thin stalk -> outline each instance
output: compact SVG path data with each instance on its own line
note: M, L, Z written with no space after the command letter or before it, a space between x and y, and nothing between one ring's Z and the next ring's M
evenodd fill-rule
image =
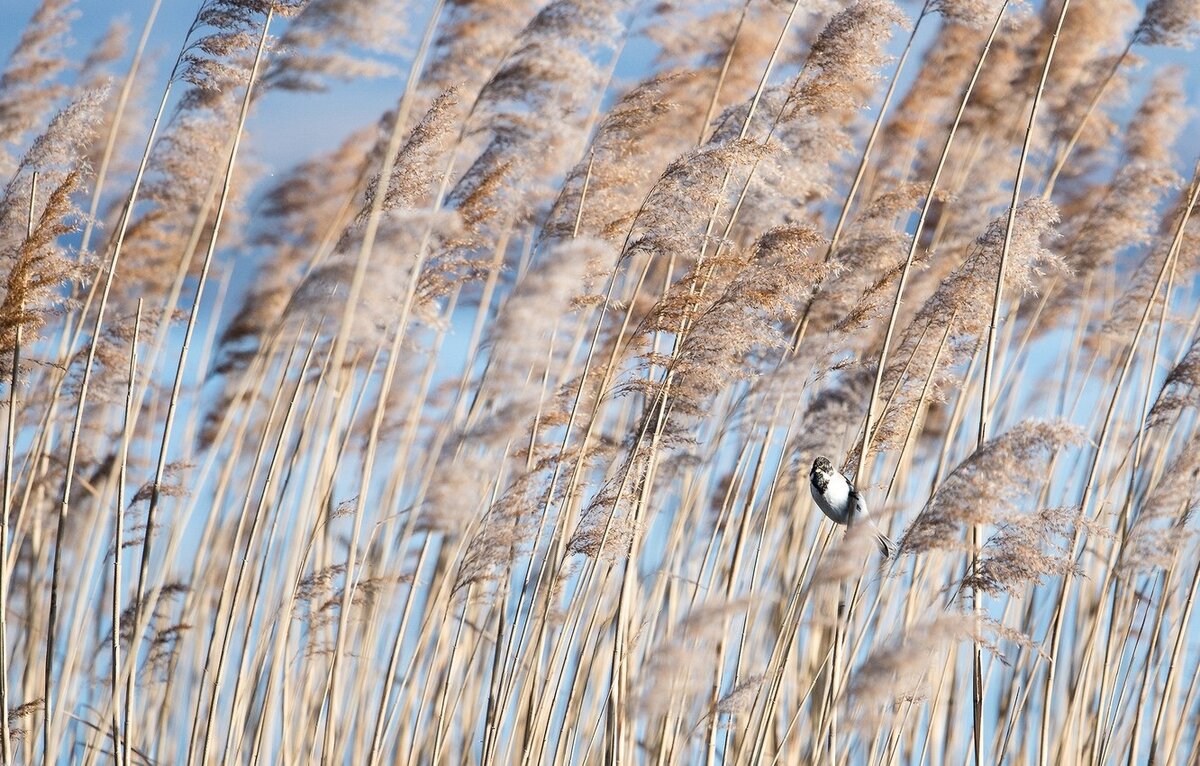
M1130 37L1126 45L1096 89L1084 113L1067 141L1055 154L1054 163L1048 175L1042 195L1043 199L1050 199L1059 177L1090 119L1096 111L1103 96L1128 57L1136 40L1136 30Z
M583 395L594 354L616 284L618 270L614 269L609 278L580 379L579 388L573 401L558 454L565 454ZM763 94L768 80L799 6L798 1L793 4L776 43L770 55L751 101L739 135L744 138ZM618 332L609 361L605 368L599 388L603 392L615 371L615 364L631 315L632 301ZM547 514L560 476L562 460L555 462L540 514ZM537 622L537 637L529 643L540 646L542 632L545 626L544 615L549 606L547 602L537 620L527 620L520 638L524 640L532 623ZM653 188L643 200L642 206L632 220L621 248L622 254L631 240L636 225L647 201L653 193ZM578 461L568 482L567 497L572 497L583 461ZM549 558L553 560L556 556L557 547L556 542L564 514L560 514L555 524ZM583 445L587 443L595 423L595 413L601 403L598 396L583 438ZM594 578L595 565L589 560L584 578L583 590L590 588ZM610 516L601 534L600 549L607 543L611 520ZM706 235L711 234L716 221L715 208L707 224ZM625 471L621 480L622 488L629 477L629 471ZM546 575L552 574L551 567L543 567L542 573ZM534 591L542 589L543 584L540 577ZM721 188L729 181L729 175L727 171ZM613 647L615 652L619 652L619 643ZM645 433L637 437L638 444ZM502 683L500 688L505 688L506 684ZM514 664L518 661L514 656ZM619 498L623 488L618 493Z
M1200 674L1193 673L1189 687L1180 710L1183 715L1183 721L1175 726L1175 731L1169 738L1163 737L1167 744L1163 763L1174 763L1173 758L1182 737L1188 726L1188 711L1192 708L1193 702L1200 684ZM1192 582L1188 594L1185 615L1190 613L1197 589L1200 584L1200 562L1194 571ZM1181 623L1180 631L1177 635L1176 649L1180 646L1186 633L1186 623ZM1165 694L1160 711L1170 704ZM1159 745L1156 735L1154 748L1156 753ZM1176 659L1173 652L1172 663Z
M172 69L150 128L135 177L117 227L112 256L108 263L85 362L72 426L58 518L57 541L61 543L70 505L74 470L81 435L83 414L86 404L96 352L96 347L102 330L112 284L115 277L134 206L171 92L187 49L187 41L200 23L197 17L189 28ZM42 755L44 763L52 764L51 727L54 721L54 695L51 687L53 646L57 605L56 588L59 563L59 549L55 547L48 624L47 645L50 649L45 657ZM127 727L126 736L131 736Z
M835 253L867 169L872 152L911 50L922 22L930 11L930 0L925 0L915 21L895 67L883 100L881 104L859 160L855 175L840 211L824 259L828 261Z
M210 704L200 756L201 763L207 762L207 755L212 744L212 731L219 703L222 675L228 650L228 643L236 616L236 609L249 559L257 541L257 532L271 495L271 491L278 474L299 398L304 385L304 381L319 335L319 331L314 336L304 360L300 364L296 383L292 391L259 495L259 500L251 516L251 521L236 576L232 584L230 607L225 620L216 669L213 677ZM236 712L238 693L236 684L230 708ZM254 609L249 609L246 614L247 623L253 620ZM271 418L263 428L264 438L269 430ZM229 753L227 748L221 762L229 762ZM227 746L235 738L230 735L226 737ZM280 394L283 388L281 380Z
M861 488L866 477L865 469L875 421L876 401L881 387L901 304L917 249L920 245L922 234L958 128L1008 5L1008 0L1004 0L1001 4L971 77L965 89L933 175L905 256L905 261L898 280L896 292L876 367L872 388L868 397L868 404L854 479ZM830 726L830 748L831 758L835 753L835 726Z
M723 58L713 91L700 126L699 134L696 141L697 145L703 144L710 125L716 113L718 101L731 65L734 53L746 19L751 0L745 0L732 35L731 41Z
M982 447L987 441L989 433L996 329L1003 300L1003 290L1007 264L1011 249L1016 213L1030 150L1032 146L1037 116L1060 34L1070 6L1070 0L1064 0L1050 41L1037 89L1034 95L1019 159L1006 224L992 304L983 365L977 449ZM982 709L984 693L982 671L982 651L979 641L972 644L972 697L974 760L975 766L982 766L982 752L984 737ZM971 525L971 570L977 569L981 546L982 526L976 523ZM981 593L972 587L970 601L978 623L982 617Z
M1164 619L1169 607L1174 574L1178 559L1174 556L1170 564L1161 575L1162 581L1158 606L1149 630L1139 630L1139 640L1148 635L1148 642L1137 695L1133 703L1133 725L1129 738L1126 765L1135 766L1139 763L1138 754L1146 704L1150 693L1149 689L1157 686L1155 656L1157 652L1162 627L1170 623ZM1144 613L1149 618L1150 611L1148 603ZM1156 763L1152 755L1146 762L1151 764ZM1182 626L1182 630L1186 630L1186 621ZM1134 684L1126 684L1131 689ZM1164 689L1163 699L1167 698Z
M85 255L89 250L92 236L97 225L99 208L109 169L120 133L122 123L151 32L155 23L163 0L153 0L127 72L123 80L96 173L88 211L80 241L79 252ZM69 314L65 317L62 338L66 347L62 349L64 355L74 344L77 339L75 331L83 325L87 312L86 306L78 315L79 323L73 332L73 316ZM94 295L95 282L93 282L86 302L89 306Z
M88 252L91 238L96 226L101 194L104 188L109 168L120 133L120 129L130 96L132 92L151 32L162 4L162 0L154 0L146 15L146 19L131 62L116 102L113 116L99 164L97 168L89 207L80 241L79 249L82 254Z
M133 435L131 431L133 398L138 360L138 345L143 303L138 300L131 343L119 464L119 474L116 492L114 527L114 554L112 580L111 694L112 738L116 765L130 764L130 745L129 740L121 737L121 709L120 705L121 673L120 650L121 594L121 553L123 545L123 515L127 477L129 446Z
M1149 763L1155 763L1160 744L1164 739L1163 728L1165 724L1176 675L1177 668L1181 668L1180 661L1187 639L1187 630L1192 614L1197 587L1200 583L1200 558L1198 558L1187 592L1182 615L1178 621L1178 626L1171 652L1164 687L1159 695L1159 702L1155 717L1150 743ZM1165 762L1170 762L1170 752Z
M875 419L876 403L899 314L899 310L913 262L929 213L957 131L1009 3L1003 0L972 74L963 94L954 120L948 133L938 162L925 197L906 255L905 262L898 281L896 293L876 368L876 373L868 401L868 411L866 416L855 479L863 473L873 430L871 425Z
M1195 168L1191 185L1184 208L1180 216L1171 244L1143 310L1138 324L1124 356L1096 443L1087 479L1082 491L1080 502L1081 513L1086 514L1095 491L1096 482L1122 389L1132 367L1132 362L1156 299L1171 263L1177 256L1182 245L1186 226L1200 196L1200 160ZM1048 662L1042 704L1038 759L1039 766L1043 766L1048 758L1049 736L1057 660L1061 655L1061 643L1066 605L1074 578L1064 577L1061 582L1049 633L1050 662ZM1076 525L1069 549L1074 557L1078 557L1081 529Z
M256 82L264 54L274 10L272 5L267 11L244 93L231 147L224 171L223 181L213 223L186 326L184 336L176 364L174 379L167 407L154 477L152 482L135 597L134 631L129 652L131 657L136 657L141 636L140 627L152 553L154 522L161 498L161 484L165 474L171 437L186 368L188 354L196 326L206 284L217 245L232 185L232 179Z
M8 580L6 565L9 551L8 530L11 506L13 499L13 468L16 445L17 395L19 384L22 337L22 325L19 319L15 327L10 376L3 476L2 519L0 519L0 738L0 757L4 766L12 763L11 736L7 713L9 706L7 636ZM35 223L35 207L38 183L38 172L31 174L26 237L32 239Z
M332 386L335 397L341 395L343 386L343 364L362 290L365 283L371 256L383 217L384 193L376 193L373 197L339 327L334 337L331 355ZM336 642L325 690L327 711L322 749L323 754L331 747L337 711L340 658L343 650L350 602L353 596L358 540L363 512L359 512L355 517L346 566L346 581L337 628ZM404 136L403 128L407 120L416 88L445 0L436 1L419 48L411 65L408 80L397 108L379 175L381 189L385 189L395 167L396 157ZM416 261L413 265L397 324L397 345L405 333L428 246L426 241L421 243ZM335 416L332 432L337 434L341 429Z

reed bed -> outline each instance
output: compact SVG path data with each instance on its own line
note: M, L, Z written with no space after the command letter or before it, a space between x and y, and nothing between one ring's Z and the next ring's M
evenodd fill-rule
M5 420L0 572L0 763L226 764L321 763L1131 764L1200 762L1200 632L1192 613L1200 572L1193 511L1200 501L1200 158L1194 157L1200 69L1184 54L1200 32L1195 0L852 0L716 0L700 3L564 0L202 0L175 51L154 50L161 0L87 47L68 45L80 17L71 0L41 0L0 73L0 390ZM341 144L273 173L255 157L256 127L286 93L351 89L367 81L394 85L392 106L367 125L293 126L339 132ZM895 547L881 559L869 527L828 522L810 499L808 467L825 455L855 484Z

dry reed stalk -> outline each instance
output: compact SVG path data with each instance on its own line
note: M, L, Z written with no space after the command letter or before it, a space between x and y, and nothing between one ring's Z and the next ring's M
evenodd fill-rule
M728 48L724 57L724 62L719 73L713 95L709 105L709 113L711 113L712 109L721 90L721 87L730 62L732 58L738 35L741 29L741 24L744 19L745 6L742 13L739 17L739 22L734 35L734 41ZM766 79L769 74L771 68L771 64L778 53L782 39L782 35L780 39L776 44L768 60L764 74L759 83L751 102L751 116L754 107L761 96ZM618 333L617 340L613 346L614 352L620 348L620 342L625 333L631 315L627 311L621 327ZM568 427L564 439L569 438L571 429L570 426L574 421L579 399L582 394L582 386L579 393L576 397L576 404L573 405L570 417L568 421ZM610 280L609 285L606 291L606 297L602 304L601 321L603 318L603 310L609 303L612 290L615 282ZM584 373L581 377L581 387L583 381L586 381L587 371L590 366L590 362L592 351L589 349L589 357L584 366ZM605 368L605 382L600 383L602 387L605 385L612 369L613 360L611 357L609 363ZM592 426L590 425L595 422L593 410L593 414L589 421L588 431L583 438L585 445L590 436ZM795 12L795 7L794 5L788 19L785 23L784 28L784 34L786 34L787 28L791 23L791 19ZM583 197L581 196L579 212L576 217L576 232L578 228L579 216L582 212ZM547 493L547 497L552 497L555 479L557 477L552 477L551 482L551 490ZM749 124L749 115L743 122L742 132L744 134ZM568 490L568 495L573 491L575 478L578 474L574 473L571 480L572 488ZM597 336L594 333L590 349L594 349ZM626 236L626 245L629 245L629 238L632 234L632 226L630 231ZM644 270L642 276L639 280L639 288L646 275ZM711 216L708 225L711 230L714 221ZM591 162L589 159L588 176L590 178ZM641 216L641 211L640 209L634 220ZM607 534L607 528L602 535L602 540ZM598 334L600 326L599 321L596 326ZM728 174L726 174L726 180L728 180ZM643 202L643 210L645 206L645 202ZM603 541L600 546L603 547Z
M579 379L580 383L570 408L559 455L565 454L581 405L608 308L613 302L614 292L618 282L618 270L614 269L607 282ZM612 345L608 362L603 366L599 388L603 391L609 384L616 369L616 362L632 318L632 303L624 314ZM548 561L556 561L563 555L563 561L556 569L544 566L542 573L552 578L556 577L565 560L565 555L559 553L562 533L568 528L566 514L560 512L551 533L551 544L547 555ZM658 188L668 177L669 168L646 196L628 228L621 250L622 258L633 242L634 228ZM592 407L581 440L581 451L585 452L593 433L600 401L597 397ZM563 461L557 460L546 493L547 500L541 511L542 516L548 513L550 500L554 497ZM566 496L574 496L580 477L581 461L577 461L567 481ZM538 616L537 631L532 640L520 639L528 646L540 650L544 635L544 617ZM598 548L603 550L608 543L612 514L607 519L600 534ZM581 591L590 589L596 568L589 559ZM543 581L540 577L533 592L546 591L547 599L554 594L548 585L552 580ZM639 276L634 292L639 292L649 270L649 260ZM540 616L549 612L549 599L538 609ZM552 653L556 656L562 644L557 642ZM576 619L572 632L580 623ZM622 483L630 474L626 471ZM765 82L765 78L760 83L760 90ZM527 620L526 629L532 624ZM606 716L605 721L611 720L611 716ZM614 644L615 651L620 644Z
M988 37L978 58L972 77L965 88L955 118L949 131L922 207L900 277L898 281L896 295L876 367L875 381L869 397L862 442L859 452L856 476L862 475L872 435L876 400L881 384L889 349L906 283L928 214L958 128L1001 22L1007 7L1007 2L1003 2L997 14Z
M667 421L667 416L658 416L654 425L654 430L648 450L649 456L645 477L638 479L642 489L634 503L632 519L634 534L625 558L627 562L637 560L637 530L640 510L646 502L645 491L652 485L656 466L655 456ZM620 655L624 648L622 612L624 605L636 597L630 592L635 585L634 570L627 563L618 608L617 628L611 676L615 685L624 671L625 666ZM679 339L692 331L686 319L688 312L684 311L679 327L675 332L674 345L661 387L648 411L665 410L671 400L669 394L674 377L674 361L683 345ZM794 4L785 23L780 37L768 60L763 77L748 107L736 140L744 140L776 56L791 24L798 6ZM712 213L709 217L704 238L705 242L710 237L717 220L717 212L732 170L732 164L725 172ZM703 278L698 287L695 282L688 282L689 297L698 300L703 297L708 281ZM748 180L726 227L727 235L749 185ZM624 470L616 495L618 499L624 494L630 471ZM611 514L601 534L599 547L603 549L609 533ZM615 686L610 692L610 701L614 710L619 707L620 699ZM696 271L704 267L707 244L702 247ZM635 451L646 434L646 428L642 426L635 440ZM620 742L620 728L613 728L614 739ZM779 120L778 115L768 135L772 134ZM757 162L750 168L751 177L758 166ZM853 20L842 24L848 27L854 25ZM615 714L610 714L610 724ZM632 456L629 465L633 466Z
M1162 692L1151 736L1149 759L1154 762L1165 733L1164 729L1171 689L1175 681L1175 670L1180 662L1184 639L1191 616L1198 583L1200 583L1200 568L1195 568L1189 583L1185 583L1186 595L1182 614L1178 620L1178 629L1171 651L1164 688ZM1171 738L1165 752L1165 761L1170 761L1187 725L1178 725L1175 737ZM1193 684L1181 709L1182 714L1191 709L1191 698L1195 689L1195 683L1193 678ZM1134 757L1132 748L1130 758Z
M355 314L366 277L369 261L381 221L386 194L375 193L372 199L338 331L334 336L330 367L335 375L331 384L337 396L344 384L341 378L349 335L353 327ZM432 36L444 5L444 0L437 0L416 58L413 63L405 89L398 105L379 174L380 179L390 179L403 135L403 127L411 107L415 84L422 69ZM329 705L322 748L330 748L336 711L339 660L344 646L346 622L354 586L353 576L362 514L356 514L347 567L348 587L344 589L337 634L337 642L326 688ZM423 242L418 261L413 267L395 334L397 344L405 334L425 251ZM332 430L335 434L341 430L335 413Z
M1195 206L1200 189L1200 175L1194 174L1185 205L1182 211L1166 257L1160 269L1150 298L1146 303L1139 322L1128 345L1104 419L1079 505L1087 514L1090 500L1094 492L1098 470L1113 420L1114 412L1141 335L1153 306L1154 300L1170 265L1178 253L1190 215ZM1048 745L1050 714L1049 706L1054 692L1054 664L1047 667L1047 676L1042 699L1043 710L1040 731L1039 759L1044 762ZM1065 577L1059 589L1059 600L1049 632L1052 654L1057 656L1062 634L1063 616L1071 580ZM1079 544L1079 530L1075 531L1071 545L1073 551ZM1200 163L1196 171L1200 174Z
M141 605L146 595L148 569L150 560L153 523L161 493L160 489L166 466L167 449L177 400L178 401L190 339L194 330L205 281L216 249L217 235L230 190L233 167L237 158L240 139L252 96L254 82L265 48L270 19L274 12L273 5L268 10L243 99L237 128L235 132L226 167L214 225L202 267L202 273L193 302L177 366L153 482L147 518L147 532L144 537L135 597L135 626L142 623ZM98 334L132 207L149 155L149 148L152 144L174 80L184 61L186 45L175 64L151 131L134 186L126 205L101 298L93 339ZM82 389L74 433L78 432L78 420L82 414L82 406L86 392L86 376L90 373L95 344L93 340L85 370L85 384ZM129 653L137 657L140 630L135 630ZM199 14L188 34L189 39L200 19ZM133 738L133 733L127 727L126 736ZM64 517L66 503L64 498Z
M150 128L146 144L128 198L125 203L114 241L113 254L108 263L92 333L92 341L89 345L71 432L66 474L59 513L59 539L69 508L74 463L77 452L82 422L96 349L96 343L101 331L110 293L133 208L150 156L150 150L154 143L176 76L183 62L185 48L181 48L160 101L157 112ZM43 759L50 762L51 738L50 726L53 719L53 700L50 690L50 656L46 661L46 702L43 709ZM52 607L49 621L51 628L48 632L48 644L52 644L54 616ZM188 38L194 30L194 26L188 30Z
M85 320L101 286L103 286L100 308L93 331L98 336L103 325L102 320L117 263L128 231L134 202L137 198L168 98L183 64L188 42L198 27L198 16L186 33L184 43L169 76L156 116L152 124L140 164L113 239L109 243L113 250L107 278L92 280L80 310L78 323L73 323L72 316L68 315L64 323L62 356L66 356L77 345L85 327ZM86 253L95 224L95 219L108 168L118 135L118 131L144 50L159 6L157 2L148 16L128 74L124 80L96 179L91 202L80 245L80 253ZM63 385L66 381L66 369L56 370L51 375L53 392L38 432L39 441L51 433ZM156 354L161 345L161 337L150 346Z
M96 170L91 199L79 247L82 253L88 252L91 237L94 232L101 199L110 166L113 160L120 134L120 129L135 85L147 44L161 5L161 0L154 0L154 3L146 14L145 21L127 72L117 96L113 114L98 166ZM70 327L70 318L65 326ZM63 335L70 335L69 331Z
M6 569L9 553L8 529L12 502L13 466L16 443L17 396L21 366L22 324L17 324L13 340L6 428L2 502L3 506L0 522L0 718L0 737L4 738L0 744L0 757L4 766L12 762L11 737L7 712L9 708L7 633L7 619L9 580ZM35 228L35 205L38 182L38 175L36 171L31 175L26 231L26 239L33 239Z
M173 126L148 168L101 136L88 155L146 185L146 195L92 189L89 204L113 214L103 267L63 293L80 300L43 314L46 338L21 331L19 353L31 375L9 424L5 576L7 688L14 758L53 659L52 724L40 739L72 742L80 762L155 760L391 760L634 761L891 763L972 758L1112 760L1190 757L1197 684L1185 684L1191 608L1184 494L1194 427L1191 340L1200 319L1186 290L1198 253L1191 219L1175 247L1139 248L1152 238L1182 97L1161 77L1128 121L1122 107L1130 37L1094 25L1129 9L1121 0L1072 12L1048 75L1044 56L1063 3L1003 25L1001 1L923 4L946 22L936 35L910 33L884 86L874 64L846 81L816 65L835 13L728 0L708 14L658 7L623 34L662 45L633 90L606 94L636 47L598 27L577 38L575 2L497 7L494 0L452 0L426 33L431 64L412 74L400 103L426 104L455 71L470 102L436 120L437 145L394 155L386 194L374 193L390 139L413 126L391 115L275 184L251 247L269 263L219 343L225 288L186 363L227 379L163 386L144 359L176 358L180 336L167 328L220 201L221 173L171 171L194 154ZM961 460L1000 424L1056 415L1105 435L1102 447L1055 447L987 545L964 567L964 544L903 559L883 578L855 576L864 561L808 503L804 465L819 450L886 481L874 510L901 530L917 506L961 489ZM1030 154L1029 108L1057 121L1047 168L1066 236L1038 251L1077 270L1045 279L1039 300L1018 299L1017 230L998 219L993 254L970 244L1011 195L1004 166ZM292 25L254 88L328 85L326 62L353 50L345 0L320 0ZM979 631L926 669L898 661L957 590L987 587L991 658L976 659ZM122 502L128 473L153 460L161 494L176 493L173 462L159 475L162 427L172 431L172 457L200 462L168 530L141 529L142 508ZM757 257L761 242L828 225L831 274ZM114 522L121 540L163 533L137 599L124 550L74 530ZM239 17L238 55L208 61L196 79L214 84L249 61L266 4ZM28 235L25 189L0 205L0 250ZM129 364L128 301L135 289L155 289L137 323L158 322ZM1157 0L1155 31L1182 42L1194 17L1175 0ZM1050 741L1039 723L1044 664L1058 667ZM1028 643L1055 613L1072 630L1046 655ZM189 90L187 100L231 128L232 102ZM1058 505L1086 490L1089 518L1073 535ZM56 550L53 527L69 457L69 527ZM922 690L882 679L889 657L927 680ZM52 642L14 640L46 622L49 592L58 592ZM987 505L986 487L959 502L972 528ZM231 194L212 266L233 249ZM1087 533L1089 552L1070 565L1057 549ZM1067 603L1034 578L1072 575ZM599 288L581 257L609 248ZM366 260L361 236L378 202L378 229ZM933 194L921 199L907 175L936 176ZM323 364L297 376L294 363L310 348ZM1178 360L1160 391L1156 355ZM1150 355L1125 345L1156 327ZM971 305L937 310L956 285ZM356 308L341 304L366 262ZM326 332L291 342L326 313ZM225 135L196 148L229 156ZM988 690L979 728L971 691ZM930 40L915 80L907 59ZM1146 252L1126 291L1118 275ZM663 171L698 136L711 141ZM540 280L561 266L572 272L558 285Z
M1117 562L1124 559L1129 541L1130 517L1134 492L1134 482L1142 457L1144 429L1139 429L1134 446L1134 454L1126 498L1121 511L1121 536L1119 545L1112 545L1105 568L1103 583L1099 590L1101 594L1107 594L1110 588L1114 590L1110 609L1109 624L1114 625L1118 623L1118 612L1124 596L1121 580L1114 577ZM1104 657L1099 666L1101 678L1097 711L1104 711L1108 697L1110 677L1106 670L1110 664L1113 642L1105 641ZM1084 651L1081 668L1087 667L1100 634L1101 621L1095 620ZM1164 300L1150 360L1157 360L1167 313L1169 298ZM1149 364L1139 423L1146 423L1150 395L1153 390L1149 376L1153 374L1154 364ZM1070 710L1079 709L1082 717L1082 705L1078 704L1087 694L1086 675L1082 692L1073 692L1070 702ZM1105 716L1098 713L1094 717L1093 742L1102 741L1102 729ZM1170 295L1177 263L1173 261L1170 267L1166 288L1166 296ZM1102 601L1096 609L1104 607Z
M122 725L121 688L120 635L116 627L120 623L121 609L120 591L122 587L121 568L121 552L124 545L122 534L124 521L123 516L127 478L129 445L132 438L131 428L133 395L138 365L138 342L142 305L140 301L135 315L133 335L130 348L130 359L123 422L119 473L115 504L112 585L112 622L113 626L111 644L112 659L110 696L112 700L111 720L114 757L117 766L130 763L131 747L129 739L121 734L128 724Z
M161 0L155 0L154 4L146 15L146 19L132 59L118 95L99 164L96 170L91 199L79 247L81 255L89 252L90 242L96 226L101 199L120 136L120 131L151 32L161 5ZM78 333L71 328L82 326L87 309L80 311L80 325L74 325L72 316L68 315L64 321L62 356L78 343ZM93 279L84 305L91 305L98 282ZM47 422L53 421L53 413L48 411ZM58 397L54 396L51 402L57 402Z
M316 380L312 381L312 390L309 396L310 404L299 427L297 441L285 479L281 484L277 506L268 535L268 541L275 538L278 527L283 498L296 475L297 465L311 443L314 433L311 427L319 410L310 403L318 401L328 372L328 357L326 357ZM256 679L260 679L263 673L270 671L265 666L273 652L277 652L278 642L281 638L286 642L287 630L280 630L278 622L273 622L271 632L271 641L264 641L255 658L257 668L254 674ZM257 580L254 604L259 603L263 584L268 583L267 572L271 562L264 555ZM256 726L254 741L251 746L251 761L256 760L265 740L266 726ZM275 613L277 616L289 613L293 605L295 589L286 598L282 592L278 594L280 605ZM265 699L269 699L271 691L277 682L275 673L270 673L263 693ZM243 638L243 645L250 645L251 626L248 620ZM287 571L295 571L298 567L285 560ZM235 720L238 716L236 708L230 718ZM240 741L234 745L236 753L240 748ZM257 685L251 696L257 696ZM287 583L287 577L280 583ZM252 606L251 613L256 610Z
M213 675L212 690L205 726L204 743L201 748L200 757L203 762L212 741L212 727L220 694L222 670L227 660L230 635L245 575L249 567L249 557L255 547L258 529L271 496L271 491L281 469L285 446L290 436L290 426L295 416L298 403L320 332L314 333L313 340L298 369L297 381L290 395L259 493L259 499L253 510L236 576L232 582L232 599L222 634L216 669ZM232 695L232 710L235 716L243 675L238 673ZM267 558L277 525L272 523L264 545L263 558ZM228 735L221 760L228 763L234 738ZM247 611L247 631L254 613L259 594L257 588L255 596ZM290 368L290 358L284 366L285 371ZM264 438L270 429L264 428ZM230 592L226 587L221 593ZM241 536L235 534L235 542ZM268 426L272 419L268 415Z
M864 470L872 434L876 400L881 384L891 341L908 276L928 213L959 124L965 111L974 87L1007 6L1007 1L1001 5L970 81L966 87L955 119L947 136L940 160L934 173L916 227L897 286L896 296L876 367L875 379L872 390L868 397L868 406L862 431L862 443L859 449L857 469L854 474L858 483L862 485L866 476ZM837 722L831 721L830 739L831 757L836 757L834 734ZM836 687L831 685L831 694L837 693ZM833 664L835 668L838 664L836 656ZM976 763L979 763L977 751Z
M368 437L364 466L357 496L360 508L367 502L371 476L376 456L376 452L387 399L393 383L400 350L400 343L407 328L402 323L395 331L389 349L378 402L372 417L370 433ZM338 629L339 647L343 641L342 634L347 631L346 622L354 592L358 585L354 566L358 544L360 523L363 513L355 514L355 529L350 541L348 561L346 567L346 583L342 599L340 622ZM335 683L337 678L332 669L328 693L332 695L337 693ZM341 649L335 650L333 668L336 669ZM332 730L327 726L327 739ZM323 746L327 748L332 746L326 741ZM332 708L329 715L332 719Z
M922 22L931 11L931 0L925 0L915 20L912 24L910 33L893 70L893 74L863 149L858 166L830 237L826 258L832 257L838 246L858 191L863 181L873 148L878 137L903 70Z
M1121 68L1128 60L1134 46L1138 44L1188 47L1188 38L1196 33L1195 10L1185 8L1177 3L1165 1L1149 3L1139 23L1132 32L1120 54L1115 57L1110 67L1100 81L1069 138L1058 147L1042 193L1044 198L1050 199L1058 179L1091 118L1096 112L1105 93L1116 77Z
M1012 242L1018 204L1027 161L1032 143L1039 106L1044 92L1060 34L1069 9L1069 0L1064 0L1058 18L1045 58L1039 82L1033 98L1030 113L1013 186L1013 192L1006 224L985 347L977 444L981 446L987 442L991 407L990 397L993 374L995 333L1002 302L1005 273ZM981 766L984 734L982 712L984 694L981 664L982 660L980 646L976 641L973 653L973 680L972 684L974 759L976 766ZM972 570L977 567L981 538L981 527L977 524L971 528ZM978 617L982 612L979 594L973 591L972 607Z

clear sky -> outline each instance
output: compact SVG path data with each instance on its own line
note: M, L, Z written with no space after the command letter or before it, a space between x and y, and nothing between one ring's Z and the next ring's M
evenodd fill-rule
M311 94L273 93L256 112L250 126L251 143L249 148L257 160L272 168L282 169L320 150L334 146L346 133L375 119L393 104L402 90L404 83L402 70L397 77L338 84L327 93ZM80 0L75 4L81 15L74 25L73 44L67 55L74 61L82 60L89 48L115 19L124 19L132 29L128 48L134 47L153 2L149 0ZM164 0L149 45L150 58L157 62L155 92L166 75L165 68L176 52L200 2L196 0ZM26 22L38 5L38 0L0 0L0 55L6 60ZM424 22L425 0L411 4L418 14L413 23L417 35ZM407 61L395 61L397 68L406 69Z

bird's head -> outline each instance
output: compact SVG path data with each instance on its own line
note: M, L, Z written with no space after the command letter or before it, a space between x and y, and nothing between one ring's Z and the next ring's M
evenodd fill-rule
M827 476L832 474L834 469L830 460L824 456L818 456L814 461L812 465L811 472L813 476L821 475L822 476Z

